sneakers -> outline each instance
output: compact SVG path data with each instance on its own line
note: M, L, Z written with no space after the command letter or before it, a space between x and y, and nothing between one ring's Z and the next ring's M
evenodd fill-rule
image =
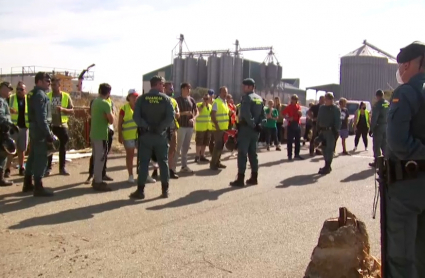
M353 152L357 151L357 147L354 147Z
M101 179L104 181L113 181L113 179L107 175L106 175Z
M130 183L134 183L135 182L134 177L133 175L129 175L128 182Z
M185 173L193 173L193 169L192 171L189 167L185 166L186 167L182 167L180 171L180 172Z
M146 183L154 183L157 181L154 179L150 176L148 176L146 180Z
M211 161L204 156L200 156L199 161L202 162L209 162Z

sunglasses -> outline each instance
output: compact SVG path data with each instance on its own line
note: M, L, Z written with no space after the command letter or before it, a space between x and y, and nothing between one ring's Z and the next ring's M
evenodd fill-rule
M20 88L15 89L18 91L24 91L22 90L24 89Z

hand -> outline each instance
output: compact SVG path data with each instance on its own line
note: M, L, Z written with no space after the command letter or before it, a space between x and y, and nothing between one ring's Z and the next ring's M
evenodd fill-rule
M56 110L57 108L58 112L62 112L64 109L64 108L60 106L56 106Z
M193 124L193 119L189 119L189 123L192 124Z
M123 141L123 137L124 136L120 135L118 140L120 144L124 144L123 143L124 139Z
M371 131L369 131L369 136L372 137L373 137L373 132Z
M10 108L10 113L13 114L17 114L18 112L16 109L12 108Z
M218 124L214 124L215 126L216 131L219 131L220 129Z
M260 124L256 124L255 128L254 128L256 132L261 132L262 130L262 125Z

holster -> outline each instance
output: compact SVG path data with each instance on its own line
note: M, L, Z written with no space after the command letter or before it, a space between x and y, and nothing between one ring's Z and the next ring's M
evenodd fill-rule
M394 183L394 182L398 181L416 179L419 172L425 172L425 161L404 161L396 160L398 161L389 160L385 160L386 168L388 175L388 184Z

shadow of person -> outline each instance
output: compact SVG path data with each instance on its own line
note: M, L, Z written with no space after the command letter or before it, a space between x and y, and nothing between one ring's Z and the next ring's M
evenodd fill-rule
M20 193L24 198L19 199L5 200L0 202L0 213L7 213L15 211L29 208L35 206L39 204L44 204L63 200L88 194L101 194L102 192L95 191L90 187L75 187L82 184L82 182L79 183L71 184L64 186L55 188L51 188L55 192L54 196L47 198L33 198L30 194ZM115 182L108 185L114 190L119 189L123 189L131 187L135 185L127 182Z
M213 201L218 200L219 196L223 194L238 189L231 187L227 187L229 188L224 188L216 191L212 190L200 190L192 192L187 195L169 203L152 207L147 208L147 210L160 210L168 208L174 208L203 202L204 201Z
M341 182L345 183L347 182L358 181L366 179L372 176L376 173L376 169L372 168L368 168L370 169L367 169L357 173L355 173L347 177L340 181Z
M273 167L271 166L279 165L284 162L288 162L290 160L286 159L280 159L280 160L268 162L264 163L259 165L259 167Z
M63 211L53 214L27 219L22 221L18 224L13 225L8 228L11 229L22 229L37 226L52 225L73 222L93 218L95 214L113 210L123 207L133 205L150 202L159 199L159 197L147 200L140 201L136 201L131 199L125 200L118 200L99 204L86 207L81 207L73 209Z
M206 169L200 170L195 172L195 175L198 176L215 176L220 174L222 170L223 169L213 170L212 170L208 168Z
M319 174L314 173L316 174L303 175L293 176L282 181L281 180L281 185L275 187L278 188L286 188L290 186L300 186L312 184L317 182L317 180L323 176Z
M323 160L323 156L321 155L317 155L309 160L311 161L309 162L319 162Z

